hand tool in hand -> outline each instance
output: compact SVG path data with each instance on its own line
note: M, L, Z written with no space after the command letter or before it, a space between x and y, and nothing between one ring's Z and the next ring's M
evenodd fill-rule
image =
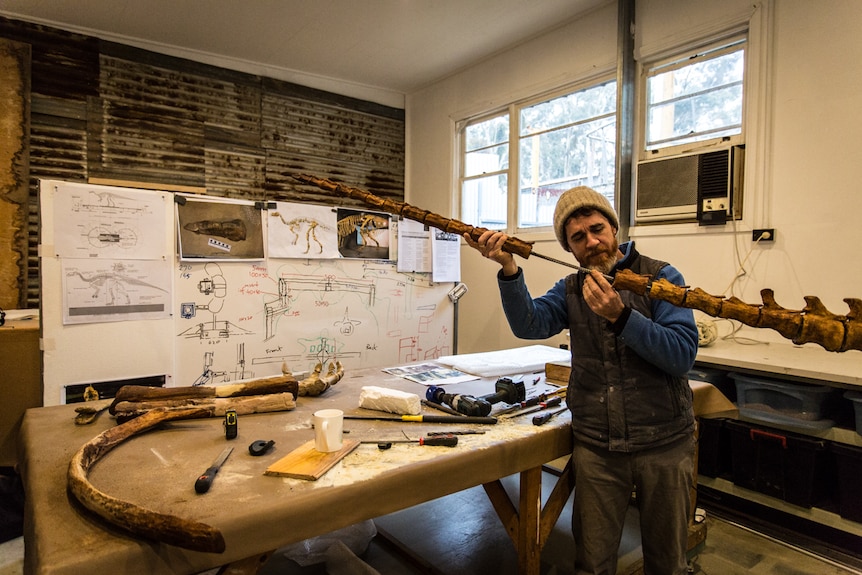
M416 440L407 439L403 440L364 440L360 443L377 443L379 449L384 450L391 448L393 443L417 443L422 446L438 446L455 447L458 442L458 437L453 434L447 434L445 435L423 437Z
M233 447L229 447L224 449L217 459L215 461L195 482L195 490L199 495L207 492L212 484L215 477L221 467L233 450Z
M541 414L534 416L532 422L535 425L542 425L557 415L565 411L568 407L563 407L557 410Z
M509 418L516 417L531 413L559 405L562 403L562 398L558 397L553 397L545 401L539 402L534 406L504 415L503 418Z
M493 417L440 415L387 415L383 414L377 415L370 415L345 414L344 419L357 419L378 420L428 423L483 424L497 424L497 418Z
M264 441L266 440L256 440L250 444L248 448L249 452L252 456L259 456L263 455L275 444L274 440Z

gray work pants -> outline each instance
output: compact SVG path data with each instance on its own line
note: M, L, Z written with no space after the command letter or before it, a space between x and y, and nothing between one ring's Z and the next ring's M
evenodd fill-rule
M645 575L681 575L687 572L686 550L689 518L691 514L690 488L693 484L694 437L690 434L669 445L634 453L611 452L574 440L573 463L575 474L575 494L573 510L573 533L576 546L576 573L593 575L614 575L617 567L617 556L628 506L634 487L639 511Z

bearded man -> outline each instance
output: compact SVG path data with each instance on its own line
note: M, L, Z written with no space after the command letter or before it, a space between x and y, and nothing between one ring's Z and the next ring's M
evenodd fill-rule
M692 311L627 291L617 292L606 278L622 268L684 286L682 274L670 264L637 253L633 241L618 244L619 219L608 199L591 188L580 186L561 194L554 213L554 230L558 241L587 271L582 270L558 281L546 294L533 299L526 286L523 273L511 254L502 250L507 234L487 230L475 242L465 233L467 244L502 266L497 276L504 311L513 334L522 339L545 339L569 329L572 368L566 398L572 418L575 494L572 519L576 573L614 575L628 505L634 491L639 513L645 575L681 575L687 572L687 527L691 513L690 488L693 484L694 422L691 391L686 377L696 358L698 335Z

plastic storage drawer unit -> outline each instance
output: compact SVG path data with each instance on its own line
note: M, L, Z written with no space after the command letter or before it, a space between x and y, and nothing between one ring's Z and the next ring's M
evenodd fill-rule
M732 437L732 479L735 484L807 508L817 505L830 498L832 491L829 479L835 477L834 462L827 452L827 441L768 428L759 427L746 422L728 419L724 422Z
M860 477L862 477L862 447L836 443L832 443L830 447L832 452L835 456L838 473L838 501L839 513L843 518L862 523L862 485L860 485Z
M746 376L738 373L731 373L730 376L736 381L737 395L737 405L742 416L767 422L783 424L811 429L825 429L833 426L834 422L830 417L829 411L833 406L837 390L827 386L796 384Z
M852 402L854 406L855 420L855 427L857 434L862 435L862 392L854 391L847 391L844 395L844 397Z

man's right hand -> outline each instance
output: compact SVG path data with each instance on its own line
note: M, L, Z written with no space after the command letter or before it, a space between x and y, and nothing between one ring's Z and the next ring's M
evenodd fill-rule
M502 247L508 238L506 234L498 231L486 230L474 241L466 232L463 236L468 245L480 252L483 256L500 264L504 275L508 276L515 275L518 271L518 267L512 254L503 250Z

